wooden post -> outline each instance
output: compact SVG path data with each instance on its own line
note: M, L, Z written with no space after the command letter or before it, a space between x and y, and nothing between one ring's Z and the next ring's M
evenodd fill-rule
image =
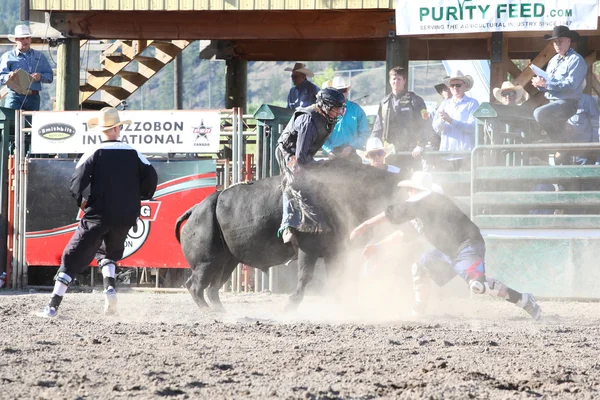
M232 59L227 61L225 101L225 108L232 109L230 108L238 107L242 108L244 113L246 112L247 104L246 105L247 97L247 83L248 61L237 58Z
M182 95L183 67L183 62L182 53L179 53L173 61L174 63L174 109L178 110L182 110Z
M388 83L388 73L393 67L400 66L404 68L408 76L409 70L409 38L395 36L387 38L386 53L386 65L385 80L386 93L391 93L391 88ZM407 80L407 90L408 88L408 78Z
M506 60L510 60L508 56L508 38L503 37L502 32L493 32L491 39L491 59L490 82L490 102L498 103L493 94L493 89L501 87L506 78L506 72L503 61Z
M80 39L68 38L65 43L59 45L57 59L56 107L58 111L79 110L80 56Z

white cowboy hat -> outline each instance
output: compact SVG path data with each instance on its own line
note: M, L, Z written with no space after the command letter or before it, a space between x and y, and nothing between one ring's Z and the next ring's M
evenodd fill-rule
M290 72L298 72L303 74L307 76L308 77L313 77L314 75L313 71L309 70L311 69L306 68L306 65L302 63L296 63L293 68L288 67L283 71Z
M451 74L448 78L444 79L444 85L445 83L448 88L450 88L450 82L453 80L460 80L464 83L466 87L465 91L468 91L473 87L474 81L471 75L465 75L459 70L458 69L455 73Z
M511 81L506 81L502 83L501 88L494 88L493 93L494 97L501 103L503 99L501 95L505 91L511 90L516 92L516 96L517 96L515 101L517 102L523 97L524 91L523 87L519 85L513 85Z
M18 25L15 27L15 31L14 35L8 34L8 39L13 42L17 42L16 41L15 39L20 38L32 37L32 35L29 26L25 25Z
M110 107L105 107L99 111L98 117L92 118L87 121L88 129L92 129L99 132L108 130L113 128L119 126L127 124L131 124L131 120L122 121L120 120L118 111L114 108Z
M384 158L391 154L395 154L395 149L393 144L385 143L385 147L380 138L374 137L370 137L367 141L364 151L357 149L356 152L364 161L368 160L367 156L369 152L380 150L384 150L385 154Z
M350 79L346 79L345 77L341 76L337 76L332 79L331 87L332 87L338 90L349 88L351 87L351 83Z
M427 191L431 191L439 193L443 193L443 189L437 184L433 183L433 179L432 175L426 172L420 171L415 171L412 176L410 180L405 180L398 183L397 187L408 187L420 190Z

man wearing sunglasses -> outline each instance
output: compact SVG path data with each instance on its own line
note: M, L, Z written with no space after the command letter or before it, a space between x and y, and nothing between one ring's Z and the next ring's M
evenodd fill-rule
M380 103L378 113L372 130L371 137L376 137L386 142L393 144L397 152L411 152L412 157L407 158L398 154L393 156L393 162L400 167L405 167L415 170L421 168L420 158L428 139L431 129L428 122L429 118L425 102L421 97L412 92L406 90L407 73L403 67L398 66L389 70L389 83L392 91Z
M289 92L287 100L287 108L295 110L299 108L308 107L316 103L316 96L319 90L319 88L313 83L308 80L307 77L313 77L315 74L302 63L296 63L293 68L286 68L285 72L291 72L291 78L293 85Z
M367 117L363 109L357 104L347 99L351 88L351 80L337 75L331 82L331 87L343 94L346 100L346 107L344 113L341 118L338 118L336 125L322 148L325 153L331 158L340 157L359 162L360 160L354 150L363 148L369 136L369 125Z
M457 71L444 81L451 91L452 97L442 102L433 120L433 128L440 136L440 151L450 152L467 151L473 149L475 134L475 119L473 116L474 111L478 108L479 104L476 100L464 94L471 89L474 83L473 78L469 75L464 75L461 71ZM453 160L454 169L460 168L460 160Z
M569 138L566 134L566 121L577 112L579 102L585 86L585 79L587 72L586 60L571 47L572 40L578 37L577 33L564 26L555 26L551 35L544 35L544 39L553 41L554 47L557 54L549 61L547 69L548 80L536 75L531 81L533 86L540 90L549 101L546 105L537 108L534 112L534 117L539 124L546 132L551 141L555 143L568 142Z

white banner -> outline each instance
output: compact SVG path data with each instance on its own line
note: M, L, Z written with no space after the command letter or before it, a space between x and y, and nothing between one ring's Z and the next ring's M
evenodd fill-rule
M132 120L131 124L122 127L120 140L143 153L215 153L219 151L220 133L220 113L216 111L119 111L121 120ZM96 147L101 141L100 134L92 130L88 130L87 121L97 116L97 112L90 111L80 112L34 112L32 119L31 152L35 154L83 153Z
M415 1L396 0L396 30L398 35L447 34L483 32L520 31L551 31L554 26L564 25L573 30L597 30L598 12L598 0L539 0L535 1L513 0L424 0Z

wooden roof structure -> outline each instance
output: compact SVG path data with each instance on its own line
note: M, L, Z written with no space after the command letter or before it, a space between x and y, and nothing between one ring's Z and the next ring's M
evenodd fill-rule
M408 40L408 60L461 60L492 59L492 87L498 87L509 73L515 82L526 85L532 76L530 70L521 71L510 61L516 59L531 59L536 65L543 66L554 54L552 46L542 38L544 32L530 32L478 33L459 35L434 35L395 37L395 0L22 0L29 1L30 11L52 11L50 19L53 26L67 36L86 39L155 40L187 40L210 39L216 42L216 47L224 49L217 57L226 58L237 58L249 61L344 61L371 61L386 60L389 40ZM595 31L581 31L582 41L581 52L591 66L596 60L600 44L600 28ZM590 83L600 91L600 83L596 80ZM531 94L536 94L534 88L526 87Z

